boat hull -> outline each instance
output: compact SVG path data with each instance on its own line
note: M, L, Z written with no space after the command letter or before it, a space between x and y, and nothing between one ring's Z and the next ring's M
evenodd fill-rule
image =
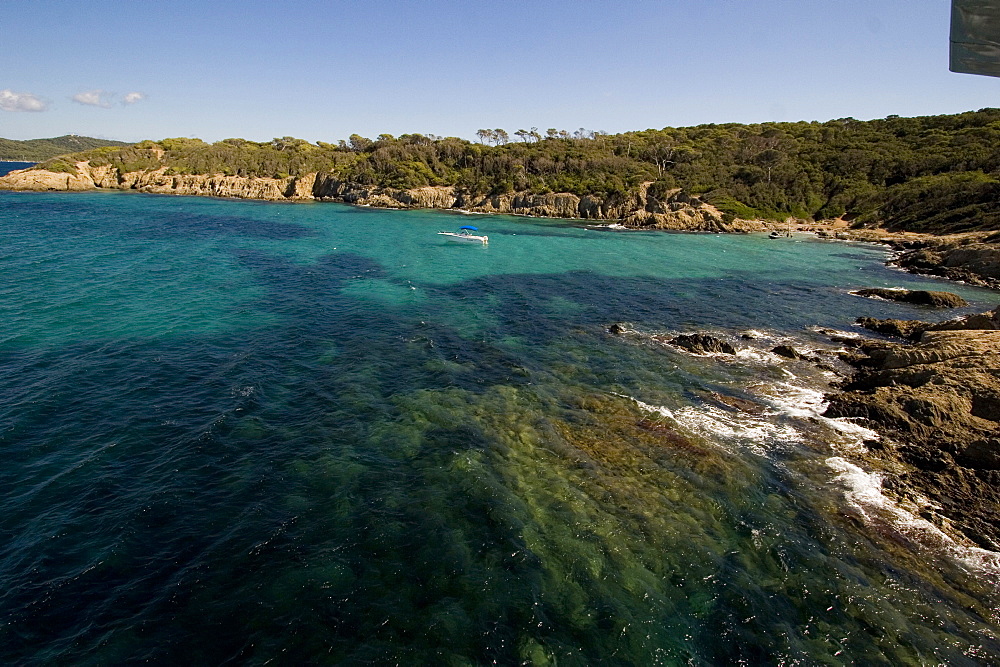
M483 236L477 235L465 234L450 232L438 232L439 235L445 236L447 240L463 243L467 243L480 244L484 245L488 244L488 236L482 235Z

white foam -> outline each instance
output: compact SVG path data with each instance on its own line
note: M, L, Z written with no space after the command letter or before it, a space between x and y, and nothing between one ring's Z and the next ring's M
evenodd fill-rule
M674 414L671 410L665 407L652 405L643 402L633 397L627 395L611 392L614 395L619 397L628 399L634 402L642 409L646 411L658 414L676 421Z
M904 509L882 493L882 476L876 473L869 473L839 456L827 458L826 463L836 474L833 480L842 486L845 499L852 510L867 523L879 525L892 529L896 537L914 546L943 552L965 568L992 575L1000 575L1000 553L958 543L932 523Z
M858 339L863 337L860 333L826 328L827 327L812 326L814 327L809 327L809 330L828 336L836 336L845 338Z
M633 401L645 411L667 417L689 432L712 442L726 441L738 443L758 455L765 456L770 446L777 442L800 439L801 435L792 425L775 423L769 420L767 414L759 416L741 412L732 413L720 408L708 405L685 407L675 411L663 406L650 405L633 397L621 394L614 394Z
M756 454L764 456L775 443L801 439L801 433L791 425L786 423L776 423L768 419L767 415L757 416L742 412L733 413L714 406L687 407L677 411L674 418L681 426L694 433L707 439L716 440L721 439L742 444Z
M880 440L880 435L875 431L844 418L831 418L823 415L827 405L824 391L787 382L766 385L766 391L761 393L766 396L773 407L781 414L798 419L806 419L823 424L842 437L830 444L850 450L860 448L865 440Z
M877 432L844 418L833 418L822 416L827 406L823 390L802 385L796 376L788 372L789 381L763 384L754 387L757 398L770 408L758 415L740 411L732 412L709 404L688 406L672 410L664 406L652 405L628 395L614 394L632 401L644 411L670 419L686 431L722 446L736 446L755 455L766 457L788 442L803 442L807 436L796 427L796 423L820 424L829 430L828 442L832 448L845 454L863 446L863 441L881 439ZM959 543L933 524L882 494L882 479L879 474L867 472L841 456L831 456L824 461L834 473L833 483L839 485L848 508L863 521L918 549L945 555L960 567L972 573L1000 577L1000 553ZM927 507L930 502L920 501ZM1000 587L1000 578L995 583Z
M759 366L764 365L770 366L775 363L776 355L766 350L753 347L738 348L735 356L737 360L754 364Z

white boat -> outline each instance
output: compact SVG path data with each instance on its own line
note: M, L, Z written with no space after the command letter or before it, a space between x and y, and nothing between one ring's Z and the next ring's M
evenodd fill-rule
M484 235L472 234L479 231L476 227L468 226L461 226L458 232L438 232L438 234L446 236L447 240L470 243L478 243L484 245L488 244L488 236Z

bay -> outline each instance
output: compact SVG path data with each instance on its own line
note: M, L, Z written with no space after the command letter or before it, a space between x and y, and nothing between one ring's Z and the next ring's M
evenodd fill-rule
M0 660L21 664L64 662L426 664L990 663L1000 659L999 556L961 544L879 493L877 473L849 463L866 431L819 415L832 374L767 352L778 341L810 349L830 345L817 328L851 330L858 315L925 319L944 316L904 304L858 299L847 292L857 287L892 286L955 291L970 301L969 313L996 306L998 294L886 269L882 248L813 239L622 231L567 222L311 204L286 204L98 192L80 194L0 193L0 446L5 464L0 471ZM694 357L655 338L705 330L741 343L736 358ZM471 222L491 237L487 247L451 244L436 234ZM617 337L606 330L618 321L632 334Z
M27 168L36 163L27 162L5 161L0 161L0 176L6 175L12 171Z

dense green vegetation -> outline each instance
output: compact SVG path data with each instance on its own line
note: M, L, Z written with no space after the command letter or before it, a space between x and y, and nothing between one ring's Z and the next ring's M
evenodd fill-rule
M36 162L47 160L59 155L84 151L105 146L124 146L129 145L124 142L99 139L74 135L66 135L60 137L19 141L15 140L0 138L0 160Z
M195 139L169 139L119 148L99 148L84 155L97 164L111 164L124 172L167 166L174 173L216 173L249 176L295 176L317 171L358 184L402 188L450 184L479 195L518 191L535 193L566 192L604 196L633 193L642 182L651 182L653 195L679 187L712 203L725 212L741 218L831 218L845 215L861 224L878 222L893 228L966 230L1000 228L1000 108L952 115L858 121L850 118L819 122L744 124L714 124L609 135L601 132L521 129L511 135L501 129L478 131L479 142L414 134L370 139L356 135L335 144L306 142L289 136L262 143L233 138L211 144Z

